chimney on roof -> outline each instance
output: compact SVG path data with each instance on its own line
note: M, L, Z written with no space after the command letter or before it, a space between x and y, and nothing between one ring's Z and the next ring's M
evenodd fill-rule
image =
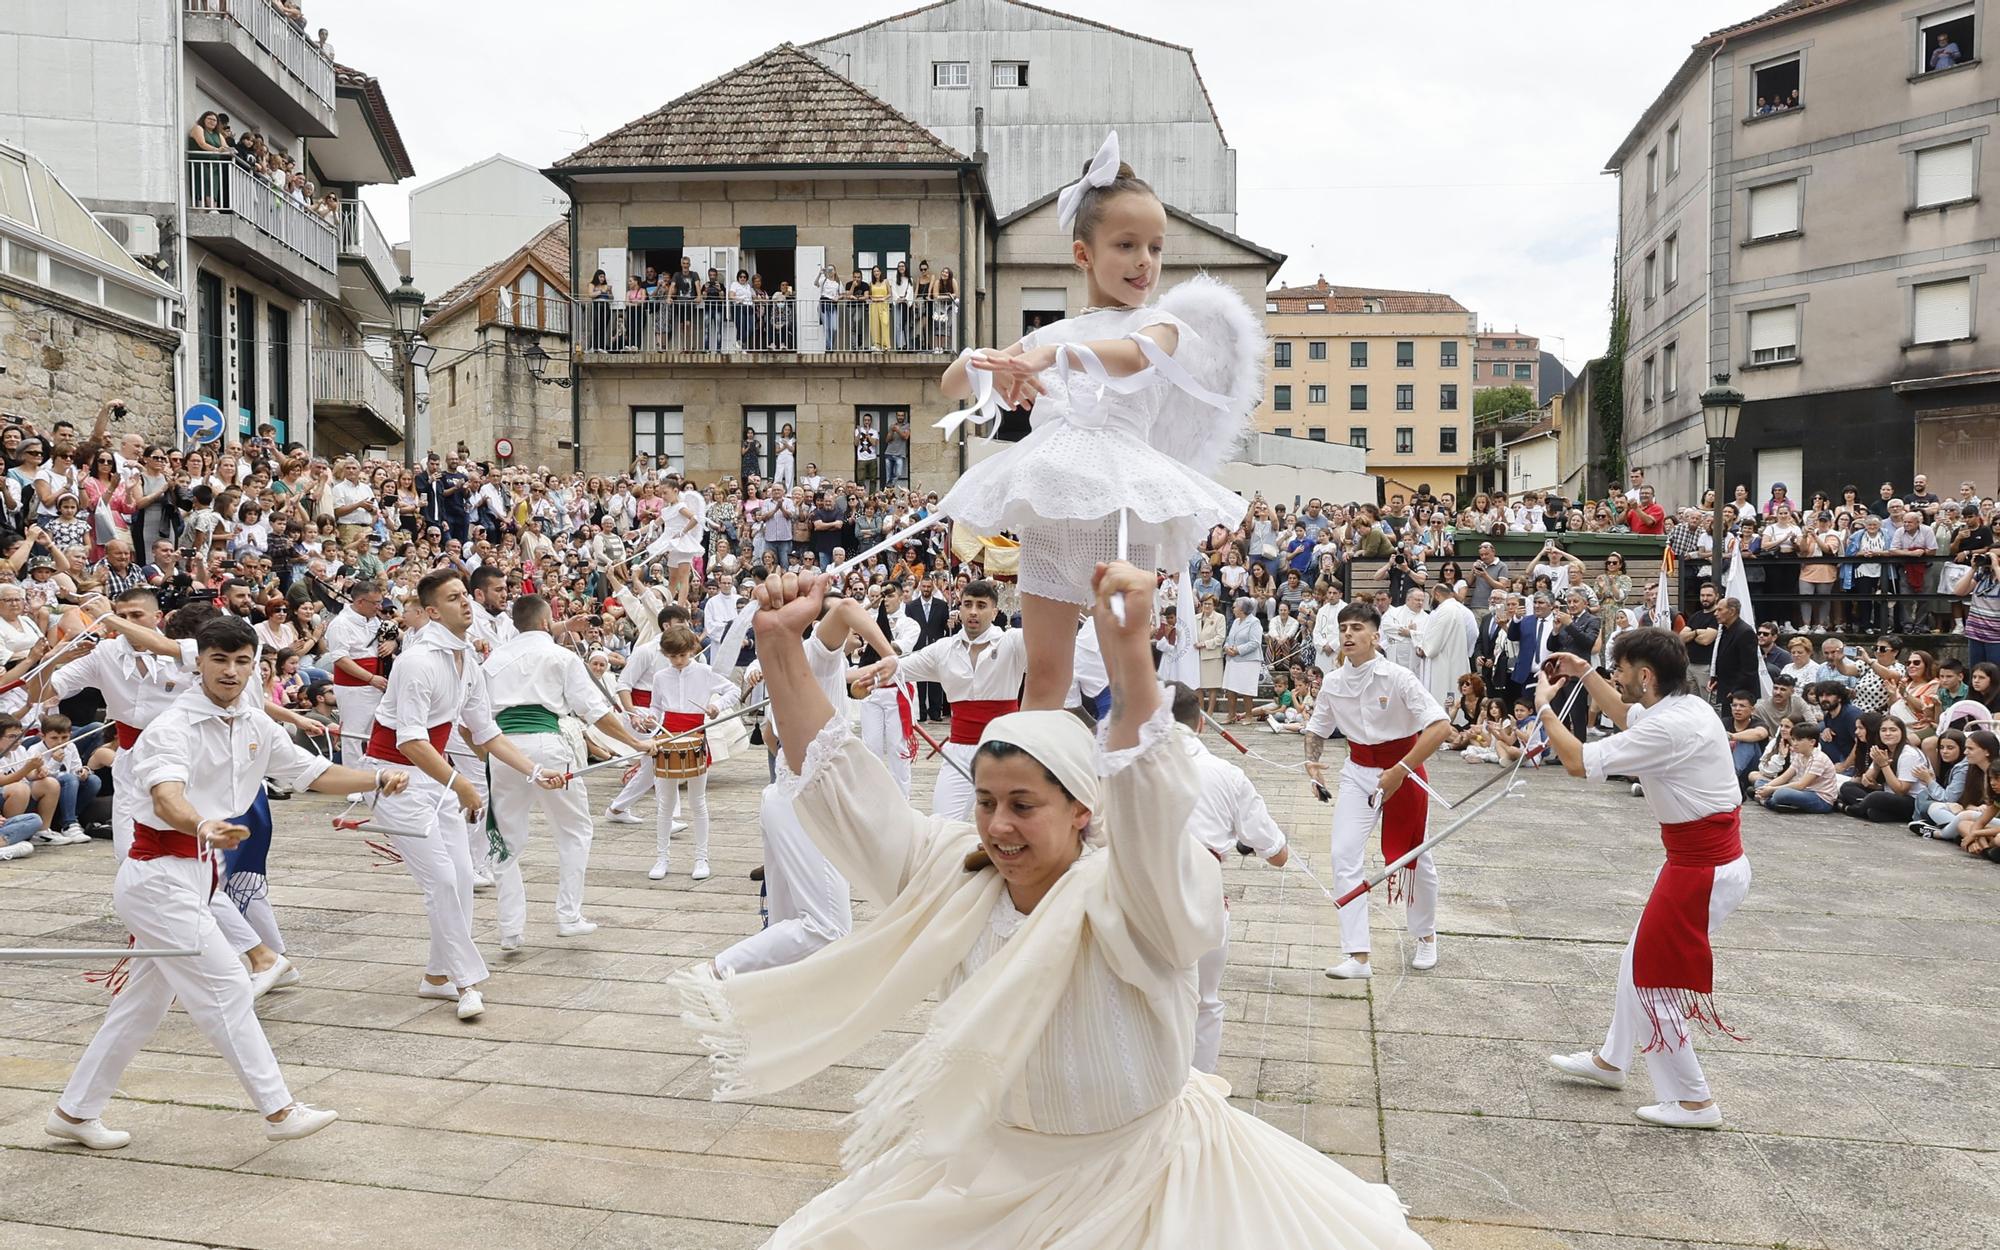
M1318 291L1324 294L1330 292L1330 286L1323 274L1320 274L1315 285Z

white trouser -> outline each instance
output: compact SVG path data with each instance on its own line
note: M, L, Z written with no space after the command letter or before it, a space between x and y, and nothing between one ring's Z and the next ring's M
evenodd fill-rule
M501 764L493 770L491 802L509 857L495 865L499 933L504 937L518 937L524 934L527 908L520 860L529 842L531 817L538 807L549 823L556 846L558 873L555 913L558 923L572 923L582 918L581 901L593 830L587 790L580 779L559 790L545 790L514 769ZM510 739L542 769L564 773L576 766L569 740L561 733L509 734Z
M115 862L123 863L134 841L136 814L141 808L139 784L131 773L132 749L120 749L113 760L112 824ZM259 934L230 900L218 890L209 900L209 906L225 943L237 953L247 952L261 943ZM282 953L283 947L279 943L261 942ZM271 932L276 933L275 918L270 921ZM269 911L267 901L263 910Z
M1203 957L1197 964L1198 982L1198 1005L1195 1023L1195 1038L1192 1066L1202 1072L1213 1074L1217 1066L1224 1011L1220 995L1220 986L1226 962L1227 941L1226 934L1224 941Z
M681 780L655 775L653 779L657 804L656 823L657 854L663 858L668 855L673 821L679 813L679 787L685 785L687 792L687 819L694 842L696 859L705 861L708 855L709 835L709 818L706 790L707 775Z
M1375 792L1382 770L1358 764L1351 759L1342 767L1332 825L1331 850L1335 893L1340 894L1364 881L1367 845L1377 823L1378 812L1368 801ZM1438 874L1432 856L1428 852L1414 861L1414 882L1407 899L1409 933L1418 939L1435 937L1438 894ZM1370 893L1365 893L1338 912L1342 950L1348 954L1368 953L1371 948L1369 921Z
M632 811L633 805L654 792L651 762L643 760L609 805L611 810L626 812ZM626 719L629 726L644 739L657 730L657 718L645 722L651 727L643 730L634 722L639 719L628 715Z
M142 949L199 948L196 956L133 959L129 980L114 997L102 1026L90 1043L56 1105L66 1113L83 1121L98 1118L115 1092L125 1069L156 1032L177 998L206 1039L230 1065L259 1112L269 1116L293 1102L254 1010L248 973L217 928L209 903L214 868L197 859L165 858L121 863L114 888L113 908Z
M412 766L408 788L402 794L381 796L375 804L372 824L425 836L387 838L423 891L431 942L425 969L427 975L442 976L463 990L485 981L489 972L472 938L472 870L461 811L451 792Z
M860 736L867 749L881 759L899 786L904 797L908 798L911 788L911 760L905 755L906 745L899 702L901 693L893 687L872 691L868 697L860 702Z
M1706 1102L1711 1096L1685 1020L1668 1017L1661 1024L1674 1030L1669 1048L1650 1050L1643 1055L1652 1085L1662 1101ZM1629 1067L1633 1048L1651 1039L1653 1026L1633 984L1633 943L1630 939L1622 955L1612 1021L1598 1056L1622 1070ZM1708 911L1708 932L1712 941L1724 921L1744 901L1752 879L1748 857L1741 857L1715 870Z
M794 963L849 933L853 925L849 885L809 838L798 819L792 802L773 784L763 790L760 811L765 857L765 881L769 924L763 930L736 943L715 958L716 969L723 977Z
M489 799L486 762L478 757L455 730L444 752L455 771L469 782L481 801L482 809L479 818L465 819L455 802L447 806L446 813L459 816L460 826L452 826L448 818L442 822L448 827L459 828L465 841L474 876L492 876L490 838L486 823L485 805ZM498 767L504 769L509 766L502 764Z
M343 740L342 759L352 766L358 766L373 726L375 714L384 692L372 686L345 686L336 684L332 687L340 717L340 733Z
M969 823L974 819L975 790L969 778L977 749L975 745L944 742L942 750L944 760L936 775L931 811L933 815ZM960 768L951 767L954 761Z

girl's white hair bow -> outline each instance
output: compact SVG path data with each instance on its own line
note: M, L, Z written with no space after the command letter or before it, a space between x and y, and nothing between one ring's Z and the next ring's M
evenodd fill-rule
M1058 197L1058 226L1066 230L1072 228L1083 199L1089 189L1107 186L1116 180L1121 162L1117 135L1115 130L1108 133L1081 179L1063 188Z

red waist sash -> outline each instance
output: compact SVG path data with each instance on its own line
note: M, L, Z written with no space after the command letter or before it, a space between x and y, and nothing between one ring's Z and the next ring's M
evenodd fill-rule
M141 862L165 858L198 858L198 846L195 837L170 829L163 829L135 822L134 839L127 857Z
M337 661L334 666L333 681L336 686L355 687L372 686L372 681L352 677L343 670ZM350 663L357 666L374 675L379 675L381 670L381 660L378 655L364 658L343 657Z
M117 746L121 749L128 750L135 746L140 737L142 732L141 728L121 721L114 722Z
M977 745L985 728L992 720L1018 710L1018 701L1011 699L990 700L956 700L951 705L949 742L962 745Z
M1385 863L1392 862L1411 851L1422 842L1427 829L1429 795L1421 786L1410 784L1407 778L1382 807L1382 852ZM1386 769L1404 760L1417 741L1416 734L1380 743L1365 743L1349 738L1349 760L1365 767ZM1415 875L1415 862L1396 872L1386 883L1387 898L1392 903L1407 894ZM1420 764L1410 771L1414 777L1429 779Z
M648 689L635 688L629 691L635 708L650 708L652 701L652 692Z
M412 763L399 748L396 733L379 722L375 722L372 726L364 752L368 757L385 762L408 765ZM441 754L445 751L454 723L448 721L429 727L426 732L431 746Z
M1741 858L1740 808L1690 821L1661 824L1666 859L1639 920L1632 950L1634 987L1652 1024L1652 1034L1641 1050L1672 1050L1686 1044L1689 1036L1680 1021L1695 1020L1706 1030L1743 1040L1722 1022L1713 1000L1713 954L1709 939L1710 906L1716 868Z

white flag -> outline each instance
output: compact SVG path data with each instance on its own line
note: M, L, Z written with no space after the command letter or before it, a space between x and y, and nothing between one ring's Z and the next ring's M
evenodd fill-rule
M1669 582L1667 570L1663 565L1659 572L1652 608L1652 624L1660 628L1672 629L1673 616L1669 594Z
M1724 595L1738 602L1742 622L1754 632L1757 623L1739 541L1732 550L1724 582ZM1757 670L1762 698L1770 699L1773 689L1772 678L1760 644L1757 650Z

